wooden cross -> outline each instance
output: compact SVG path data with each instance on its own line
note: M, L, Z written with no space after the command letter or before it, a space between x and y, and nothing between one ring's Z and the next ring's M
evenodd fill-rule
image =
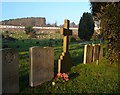
M69 20L65 19L64 22L64 28L60 28L60 32L63 36L64 34L63 43L63 52L68 52L68 45L69 39L69 35L72 35L72 30L69 29Z
M63 51L58 61L58 73L64 73L68 72L71 68L72 64L70 55L68 49L69 36L72 35L72 30L69 29L69 20L65 19L64 22L64 28L60 28L60 32L63 36L64 34L63 43Z

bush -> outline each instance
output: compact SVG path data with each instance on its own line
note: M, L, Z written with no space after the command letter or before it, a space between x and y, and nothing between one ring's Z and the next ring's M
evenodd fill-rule
M120 3L116 2L108 2L110 3L106 2L101 3L95 2L91 2L92 15L93 13L94 17L94 18L97 18L94 20L99 21L99 20L101 21L100 25L103 38L107 43L107 57L110 61L110 63L119 62L120 48L120 44L119 46L120 40Z
M94 26L93 15L92 17L91 13L83 13L83 15L80 20L79 25L78 31L78 35L80 39L88 41L89 40L90 40L94 32Z
M25 30L26 34L30 34L29 33L34 31L32 27L30 26L26 27L25 26Z

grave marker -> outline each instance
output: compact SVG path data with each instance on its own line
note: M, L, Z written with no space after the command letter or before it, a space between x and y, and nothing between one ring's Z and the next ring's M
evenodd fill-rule
M93 44L93 62L97 60L98 58L98 46L95 44Z
M93 44L91 45L90 43L89 45L85 45L84 48L84 61L83 62L84 64L89 63L96 61L97 65L98 64L98 60L102 58L103 56L103 46L100 44Z
M64 28L60 28L60 32L63 36L64 34L63 43L63 50L62 55L61 55L59 60L58 61L58 73L61 73L59 72L63 73L64 71L64 73L69 71L72 65L70 55L68 49L69 36L72 35L72 30L69 29L69 22L70 24L69 20L65 19L64 22Z
M103 58L103 45L100 44L100 50L99 59Z
M54 49L51 47L39 48L41 47L32 47L29 49L30 57L30 67L29 82L30 86L33 87L37 86L45 82L46 81L47 81L51 80L54 76Z
M3 93L19 93L19 74L18 59L18 52L16 50L12 49L2 49L4 50L0 50L1 55L2 53L1 59L2 57L2 61L0 65L1 69L0 74L1 75L0 80L0 89L1 87L0 91L1 90L0 92Z
M90 44L88 45L87 46L87 56L86 63L91 63L92 61L92 49L93 49L91 44Z
M94 57L94 61L99 60L99 48L98 44L95 44L94 48L93 57Z
M87 63L91 63L92 61L92 53L93 49L91 44L87 45L85 45L84 48L84 59L83 63L86 64Z

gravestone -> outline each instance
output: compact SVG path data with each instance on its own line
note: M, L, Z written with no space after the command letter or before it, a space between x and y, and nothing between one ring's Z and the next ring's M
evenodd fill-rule
M85 45L84 48L84 61L83 62L84 64L89 63L96 61L98 65L98 60L102 58L103 56L103 46L100 44L91 44L93 45L88 44L90 45Z
M100 44L100 48L99 59L103 58L103 46L104 45Z
M51 80L54 76L54 49L51 47L46 47L42 48L38 47L32 47L29 49L30 57L30 68L29 79L29 83L31 87L34 87L39 85L47 81Z
M88 44L90 45L87 45L87 58L86 63L91 63L92 61L92 50L93 52L92 48L93 50L92 45Z
M64 21L64 28L60 28L60 32L63 36L64 34L63 43L63 50L62 54L59 59L58 62L58 73L64 73L68 72L71 68L72 65L70 55L68 49L69 36L72 35L72 30L69 29L69 25L70 21L66 19Z
M99 64L99 60L100 50L100 45L98 44L93 44L93 62L96 61L96 64Z
M98 51L99 47L97 44L93 44L93 62L97 60L98 60L99 56L99 49Z
M83 62L84 64L89 63L93 62L92 61L92 52L93 50L92 45L88 44L90 45L85 45L84 48L84 58Z
M4 50L0 50L0 54L2 54L1 59L2 57L2 61L0 65L1 68L0 69L1 69L0 74L0 92L3 93L19 93L19 73L18 58L18 52L16 50L12 49L2 49Z
M99 45L97 43L95 46L96 50L95 55L96 56L95 60L99 60Z

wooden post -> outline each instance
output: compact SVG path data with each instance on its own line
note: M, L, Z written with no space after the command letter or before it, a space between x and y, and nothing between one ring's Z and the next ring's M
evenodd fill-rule
M84 45L84 62L82 63L86 64L87 54L87 45Z

